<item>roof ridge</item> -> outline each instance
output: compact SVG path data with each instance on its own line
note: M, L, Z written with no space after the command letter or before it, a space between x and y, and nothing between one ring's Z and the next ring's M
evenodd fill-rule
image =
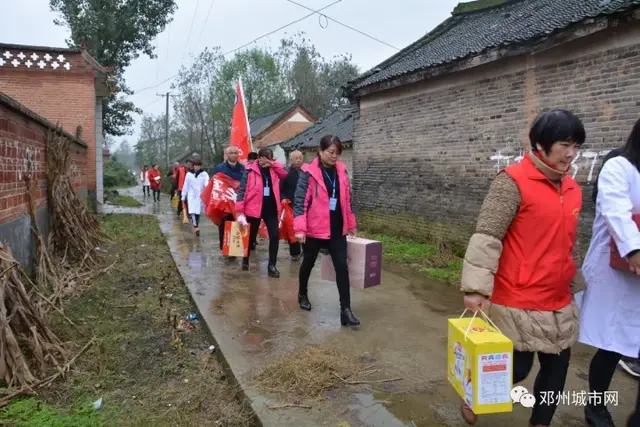
M496 8L513 3L518 2L523 0L472 0L474 1L461 2L455 7L451 13L452 15L473 14L471 13L482 12L491 9Z
M266 117L277 113L281 113L285 111L290 109L299 104L299 98L295 98L285 103L284 102L278 106L267 112L257 116L251 117L248 119L253 120Z

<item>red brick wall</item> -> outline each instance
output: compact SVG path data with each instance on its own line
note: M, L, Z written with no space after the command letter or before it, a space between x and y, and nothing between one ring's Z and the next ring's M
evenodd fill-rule
M640 113L640 24L630 22L534 55L524 55L491 63L408 86L362 97L355 123L354 148L354 199L361 223L396 233L466 244L489 186L499 169L520 159L530 145L527 138L529 126L537 114L545 109L564 108L576 112L585 124L587 139L572 171L583 190L584 202L580 224L580 234L583 245L589 242L594 212L591 194L598 170L607 151L623 144Z
M1 56L6 62L0 69L0 90L23 105L54 124L59 121L65 131L75 136L77 125L82 127L81 139L88 144L88 160L82 168L83 179L88 190L95 191L96 185L95 144L95 101L94 70L85 60L80 53L63 53L64 60L56 70L50 65L61 53L43 50L21 49L7 49L0 47L0 56L7 50L13 55L8 62ZM16 68L9 62L17 57L21 51L26 56ZM48 61L44 69L40 69L37 64L48 53L53 58ZM34 52L40 58L28 68L25 63ZM68 71L61 65L68 61L71 67Z
M46 206L45 149L46 137L48 130L45 126L0 102L0 225L28 213L26 194L26 185L24 181L24 173L30 171L38 182L37 203L36 209ZM73 185L77 192L81 192L88 188L80 171L86 170L88 155L86 148L72 142L70 145L71 151Z

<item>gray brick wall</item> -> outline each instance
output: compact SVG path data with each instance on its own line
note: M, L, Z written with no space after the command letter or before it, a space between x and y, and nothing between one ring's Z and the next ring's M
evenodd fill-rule
M362 98L360 110L356 119L353 156L355 203L361 225L386 231L448 242L461 246L466 243L490 183L499 169L519 159L526 150L525 142L529 125L538 112L552 108L565 108L575 112L583 119L587 132L587 141L574 165L572 173L583 188L584 200L580 229L581 242L585 249L590 237L593 218L592 186L603 157L607 151L624 143L634 123L640 116L640 44L636 40L614 49L611 41L605 51L586 50L584 55L575 51L589 44L588 40L577 46L569 46L565 56L558 48L551 57L558 60L537 61L540 65L531 65L532 56L505 60L475 71L467 70L458 80L455 75L447 77L447 82L430 87L396 89L382 94Z

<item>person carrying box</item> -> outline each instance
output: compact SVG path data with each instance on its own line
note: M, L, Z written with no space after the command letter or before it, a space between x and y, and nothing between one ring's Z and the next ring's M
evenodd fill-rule
M580 147L586 139L584 125L573 113L563 110L554 110L540 114L533 123L529 135L531 150L520 163L510 165L496 176L483 203L474 234L470 239L465 256L462 274L462 287L465 308L474 311L483 310L505 336L513 341L513 384L523 381L530 373L536 353L541 366L534 385L535 402L530 419L531 427L549 426L557 407L557 398L553 404L544 399L543 395L557 395L563 391L570 359L570 348L578 339L578 311L571 294L584 289L584 280L577 267L574 251L579 215L582 205L582 190L568 173ZM466 403L461 404L461 414L467 423L475 424L477 416Z

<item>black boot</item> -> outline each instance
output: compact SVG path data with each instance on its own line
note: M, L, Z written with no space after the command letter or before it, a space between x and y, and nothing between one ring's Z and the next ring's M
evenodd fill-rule
M242 267L241 267L243 271L247 271L249 268L249 259L247 258L243 258L242 263Z
M270 265L269 267L268 265L268 276L276 278L278 278L280 277L280 273L279 272L274 265Z
M305 295L299 294L298 299L299 305L301 309L309 311L312 309L311 305L307 295Z
M611 415L605 406L597 406L587 405L584 410L585 414L585 420L588 425L594 427L615 427Z
M340 316L341 320L341 324L344 326L356 326L360 325L360 321L354 316L350 308L346 307L348 308L343 308L342 307Z

